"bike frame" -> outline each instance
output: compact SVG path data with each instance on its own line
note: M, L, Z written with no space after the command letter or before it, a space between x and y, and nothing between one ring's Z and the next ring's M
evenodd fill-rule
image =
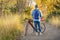
M33 29L34 29L34 27L32 23L33 20L29 19L28 20L29 25L30 24ZM43 21L45 20L40 20Z
M31 26L34 30L34 27L32 23L31 24L31 20L28 20L28 22Z
M30 25L31 25L32 28L35 29L32 22L34 21L30 19L29 19L28 18L26 22ZM27 33L28 27L26 27L25 36ZM44 23L42 23L44 26L45 27L43 32L42 33L44 32L46 28ZM41 19L41 21L42 21L42 20ZM44 21L44 20L43 19L43 21Z

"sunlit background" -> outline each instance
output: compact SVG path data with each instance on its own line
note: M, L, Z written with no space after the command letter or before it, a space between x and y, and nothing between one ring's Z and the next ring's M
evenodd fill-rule
M37 4L39 8L42 12L43 14L44 19L45 18L46 23L52 24L53 25L57 25L55 26L60 27L60 0L0 0L0 40L15 40L17 36L19 36L22 32L23 34L24 28L24 19L27 18L32 18L31 13L34 8L35 5Z

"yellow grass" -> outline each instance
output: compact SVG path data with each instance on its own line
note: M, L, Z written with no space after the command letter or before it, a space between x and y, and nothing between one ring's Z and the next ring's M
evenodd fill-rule
M14 40L15 36L19 35L20 33L21 32L22 32L24 28L23 27L20 20L20 16L18 15L8 15L10 16L5 16L4 18L4 16L0 18L0 40Z
M60 25L60 17L55 17L53 16L51 20L50 18L50 23L57 26Z

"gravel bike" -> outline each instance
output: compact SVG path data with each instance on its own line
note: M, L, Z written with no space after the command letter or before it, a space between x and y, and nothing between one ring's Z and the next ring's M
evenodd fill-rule
M31 19L25 18L25 31L24 29L25 32L24 33L26 37L27 33L28 35L30 31L35 32L34 31L34 29L33 20ZM41 20L40 26L42 33L44 33L46 29L44 20ZM33 31L32 31L32 30L33 30Z

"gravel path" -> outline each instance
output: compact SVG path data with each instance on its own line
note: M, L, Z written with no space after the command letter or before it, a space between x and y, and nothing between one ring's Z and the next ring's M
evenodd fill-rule
M29 35L25 36L24 36L22 40L60 40L60 30L59 30L55 27L52 26L48 24L46 24L46 31L42 34L44 35L35 36L37 35L32 34L31 29L30 27L30 30L29 33L30 31Z

